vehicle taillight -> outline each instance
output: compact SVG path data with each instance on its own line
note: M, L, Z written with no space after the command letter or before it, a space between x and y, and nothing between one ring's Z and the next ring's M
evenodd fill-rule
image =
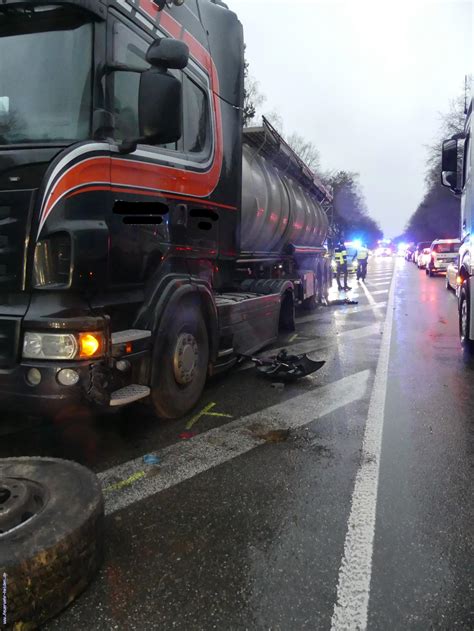
M459 287L460 286L462 285L462 278L459 274L456 278L456 283Z

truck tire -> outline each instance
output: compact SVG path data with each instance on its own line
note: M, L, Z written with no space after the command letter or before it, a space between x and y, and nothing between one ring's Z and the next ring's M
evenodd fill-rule
M167 329L166 336L162 342L156 345L153 354L153 359L151 385L151 399L154 410L160 418L171 419L177 419L185 415L196 405L203 391L207 376L209 357L209 345L207 328L200 307L194 304L192 300L186 299L179 302Z
M474 355L474 341L469 338L469 333L470 311L471 309L469 292L464 284L460 291L459 302L459 330L461 346L468 355Z
M76 463L50 458L22 458L0 459L0 573L5 585L7 629L29 631L36 628L68 606L86 587L97 571L102 560L104 504L99 482L92 472Z

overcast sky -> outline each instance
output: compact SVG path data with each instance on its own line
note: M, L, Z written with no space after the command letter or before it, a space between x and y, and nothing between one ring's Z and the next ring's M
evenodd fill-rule
M388 238L398 235L424 195L425 145L436 139L440 124L439 113L447 111L451 100L463 91L464 77L473 68L473 7L469 0L226 0L243 24L251 75L259 81L261 90L267 97L263 112L276 110L283 119L285 133L296 131L313 141L321 153L322 169L341 169L359 172L370 213L377 220Z

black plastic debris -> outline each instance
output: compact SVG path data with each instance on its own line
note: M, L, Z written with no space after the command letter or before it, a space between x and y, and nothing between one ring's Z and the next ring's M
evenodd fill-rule
M285 349L275 356L267 357L244 357L255 363L259 374L274 381L292 381L310 375L323 367L326 361L315 361L308 358L306 354L298 355L289 355Z
M346 298L344 299L338 299L330 301L328 301L327 306L349 305L357 305L359 301L351 300L347 298Z

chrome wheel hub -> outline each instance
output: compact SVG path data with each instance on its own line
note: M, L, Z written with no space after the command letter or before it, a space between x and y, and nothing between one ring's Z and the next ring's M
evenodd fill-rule
M191 383L194 379L198 363L199 351L197 342L193 335L189 333L182 333L178 337L174 352L173 361L174 374L176 381L180 384L185 385Z

